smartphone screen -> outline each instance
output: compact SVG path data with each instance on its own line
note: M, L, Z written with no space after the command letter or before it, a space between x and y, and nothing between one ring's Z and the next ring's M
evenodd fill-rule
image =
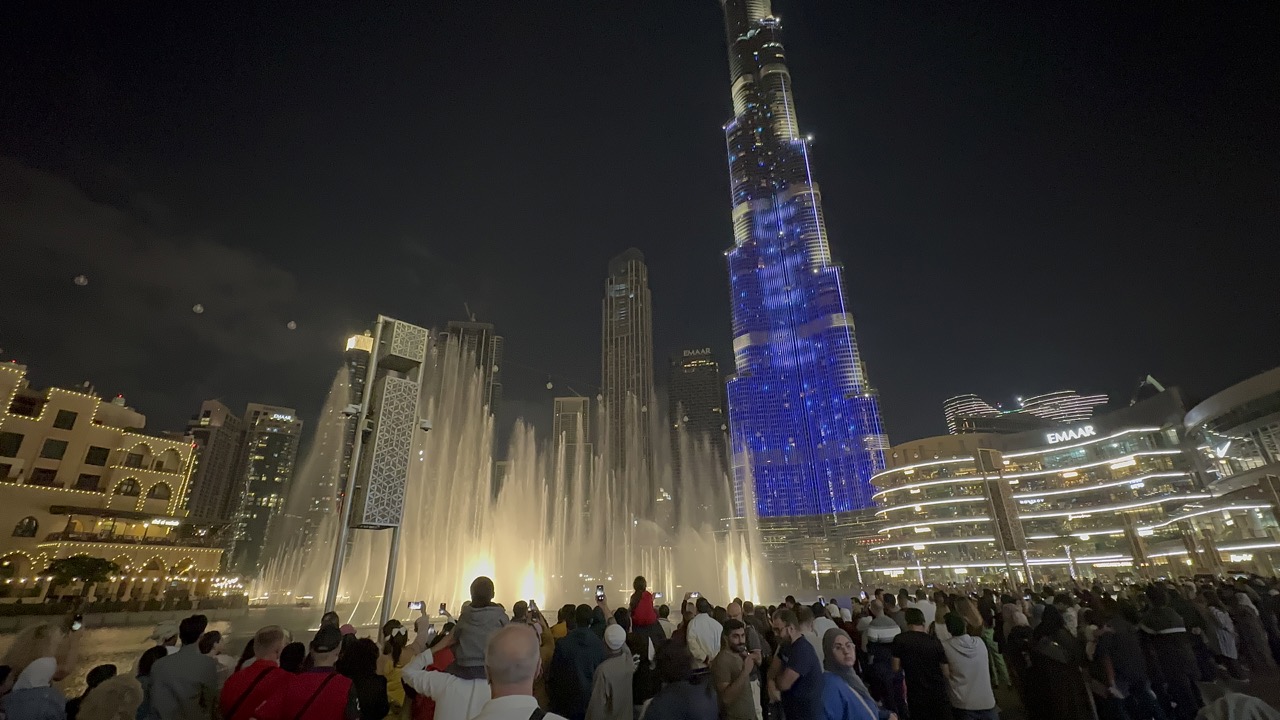
M422 610L425 605L424 601L408 601L408 610Z
M690 594L690 598L695 599L700 597L700 592L695 591L691 593Z
M660 600L664 598L664 593L660 592L655 592L654 595L655 599L656 599Z
M441 615L445 615L446 613L446 603L441 602L439 606L439 614Z
M540 612L537 605L536 600L530 598L529 603L529 607L531 611L535 613Z
M821 604L825 605L826 603L825 598L822 596L818 596L818 603Z
M604 587L603 585L596 585L596 598L598 602L603 602L605 598Z
M83 628L83 614L78 614L73 617L71 625L71 631L77 631Z
M861 591L860 594L860 598L862 601L866 601L868 599L868 595L865 591Z

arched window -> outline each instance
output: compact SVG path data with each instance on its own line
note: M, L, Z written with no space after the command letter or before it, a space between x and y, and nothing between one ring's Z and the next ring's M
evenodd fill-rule
M116 495L122 495L136 497L140 494L140 488L135 478L128 478L117 484L113 492Z
M179 453L171 447L162 453L155 461L153 467L154 470L165 472L178 472L182 464L182 459Z
M167 500L171 497L171 488L167 483L159 482L152 486L147 494L148 499Z
M31 515L20 520L15 526L12 535L13 537L32 538L36 536L38 531L38 521Z

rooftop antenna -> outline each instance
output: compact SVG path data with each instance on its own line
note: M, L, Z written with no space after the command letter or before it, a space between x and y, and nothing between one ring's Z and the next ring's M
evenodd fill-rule
M475 322L475 316L470 309L468 303L464 301L464 309L466 313L466 316L470 322Z

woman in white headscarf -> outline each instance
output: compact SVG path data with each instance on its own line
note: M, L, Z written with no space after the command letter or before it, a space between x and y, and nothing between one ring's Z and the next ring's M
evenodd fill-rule
M0 709L7 717L25 720L65 720L66 695L51 686L51 682L67 673L59 673L59 662L57 652L63 638L62 631L52 625L32 626L18 635L2 663L9 666L11 675L16 678L11 691L0 700Z

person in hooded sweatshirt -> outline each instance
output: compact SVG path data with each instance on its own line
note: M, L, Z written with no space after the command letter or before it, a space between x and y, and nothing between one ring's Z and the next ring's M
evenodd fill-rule
M484 665L485 649L490 636L506 625L509 620L504 608L493 602L495 591L493 581L487 577L479 576L470 585L471 604L462 609L455 626L455 667L450 667L450 672L466 679L479 679L484 677Z
M947 675L951 704L956 720L995 720L999 717L992 687L987 646L981 638L968 634L965 619L954 613L946 617L948 631L952 634L952 638L943 643L948 669Z

